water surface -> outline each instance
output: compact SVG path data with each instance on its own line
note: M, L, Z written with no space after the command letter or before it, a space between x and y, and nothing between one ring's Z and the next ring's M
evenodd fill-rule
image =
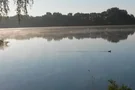
M107 84L108 84L107 80L111 79L115 80L120 84L124 83L124 84L128 85L134 89L135 89L134 83L135 73L135 69L134 71L135 65L135 47L134 49L135 43L134 26L106 26L99 27L70 27L36 28L32 28L0 29L0 37L10 42L8 45L0 45L0 89L3 90L93 90L107 90ZM112 50L112 53L108 53L107 50Z

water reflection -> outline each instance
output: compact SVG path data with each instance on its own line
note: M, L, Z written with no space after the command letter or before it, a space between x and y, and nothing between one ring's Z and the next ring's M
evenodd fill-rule
M8 47L8 43L10 43L8 41L0 40L0 50L3 50Z
M55 29L37 28L33 29L29 28L30 29L17 29L9 30L5 29L4 31L0 30L0 38L9 39L19 39L17 40L10 40L10 47L4 51L0 51L0 90L36 90L37 88L40 90L93 90L91 89L97 90L102 89L100 90L105 90L107 86L107 80L111 79L116 80L118 83L123 84L130 85L133 90L135 89L134 85L135 81L133 79L135 76L135 70L134 72L135 64L134 66L135 60L134 61L135 55L134 56L135 51L134 46L135 46L134 39L135 35L129 38L128 37L134 33L133 29L110 29L91 29L87 28L81 29L77 28L77 29L71 28L73 29L61 29L59 28ZM111 42L119 42L119 44L115 44L107 42L101 39L95 40L95 38L102 38L107 40ZM42 39L45 38L48 40L61 40L62 41L56 42L58 41L47 42L46 40ZM103 53L100 51L105 51L111 49L112 53ZM121 40L128 39L123 42L119 41ZM84 40L77 40L73 38L82 39ZM59 52L62 51L69 51L69 53L65 52ZM27 40L22 39L29 39L34 38L35 39ZM43 37L43 38L35 38L33 37ZM62 40L61 38L70 38ZM94 38L92 39L83 39L85 38ZM2 45L1 47L6 47L6 45ZM82 52L76 52L80 50ZM69 39L73 39L74 40L69 40Z
M134 33L134 31L106 31L102 32L95 32L91 34L90 38L102 38L107 40L111 42L117 43L118 42L121 40L126 40L127 39L129 35L133 35Z
M111 28L113 27L109 28L110 27L93 28L86 27L80 28L82 27L78 28L70 28L72 27L68 28L68 27L66 28L24 28L23 30L19 29L11 29L13 30L8 29L4 30L0 30L0 38L9 39L15 39L19 40L28 39L36 37L40 37L41 39L41 37L47 39L49 41L55 40L56 41L62 40L64 38L72 39L74 38L78 39L91 38L95 39L97 38L101 38L111 42L116 43L120 41L120 40L124 40L128 38L128 36L134 34L134 28L128 27L124 28L126 27L118 28L120 27Z

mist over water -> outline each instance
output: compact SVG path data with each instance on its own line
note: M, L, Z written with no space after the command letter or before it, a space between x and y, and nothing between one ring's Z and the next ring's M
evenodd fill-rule
M9 41L8 45L2 44L0 46L0 89L3 90L62 90L100 90L98 89L106 90L108 84L107 80L111 79L115 80L120 84L125 84L130 86L133 90L135 89L134 82L133 78L135 78L135 73L134 69L135 67L134 62L135 54L134 56L135 50L134 48L135 44L135 36L134 32L135 28L132 26L106 26L98 27L100 26L94 27L55 27L49 28L51 27L45 28L18 28L0 29L0 38L4 39L5 41ZM105 52L109 50L113 51L111 53Z

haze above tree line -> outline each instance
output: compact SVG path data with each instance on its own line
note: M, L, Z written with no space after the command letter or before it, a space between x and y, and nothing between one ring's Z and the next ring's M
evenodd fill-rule
M21 15L21 21L19 25L18 21L18 16L6 17L2 17L0 22L0 26L1 28L6 27L38 27L55 26L82 26L99 25L134 25L135 23L135 19L134 15L130 14L125 10L120 9L116 7L114 7L100 13L74 13L76 14L69 13L66 15L60 14L62 13L56 12L52 13L48 12L44 15L43 16L39 16L35 17L26 15Z

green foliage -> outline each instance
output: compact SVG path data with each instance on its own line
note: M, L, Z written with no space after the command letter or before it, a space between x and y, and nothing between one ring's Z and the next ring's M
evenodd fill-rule
M27 13L27 9L25 8L25 4L20 4L21 2L16 6L19 6L17 10L17 16L11 17L6 21L1 21L1 26L5 25L5 22L9 27L10 25L13 26L10 24L15 24L17 19L17 25L18 23L18 16L20 22L20 17L22 18L20 26L37 27L54 26L81 26L98 25L130 25L135 24L135 19L134 15L132 15L128 14L126 10L122 10L118 8L111 8L107 10L100 13L74 13L76 14L69 13L66 15L64 15L58 12L54 12L54 13L47 12L45 15L36 17L28 16ZM21 14L23 10L26 15L21 15ZM26 6L30 4L28 2ZM31 2L32 4L32 1Z
M0 16L7 15L9 10L9 0L0 0Z
M119 86L116 82L112 80L107 80L109 81L108 90L132 90L132 89L125 85Z
M18 13L19 15L22 14L22 13L26 15L28 12L27 8L29 4L30 7L33 3L33 0L13 0L16 6L17 15ZM0 0L0 15L2 16L7 15L10 9L9 6L9 0Z
M27 7L32 5L33 4L33 0L14 0L14 2L16 6L16 11L18 18L18 19L20 23L21 15L22 14L27 15L28 14L28 10ZM9 6L9 0L0 0L0 16L2 17L3 16L7 16L10 9Z

